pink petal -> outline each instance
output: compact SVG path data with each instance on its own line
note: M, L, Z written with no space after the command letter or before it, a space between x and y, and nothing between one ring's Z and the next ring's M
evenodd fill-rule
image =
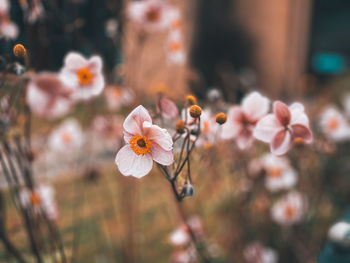
M125 131L130 134L135 135L143 135L142 128L145 121L152 123L152 121L151 117L146 109L141 105L140 105L132 111L127 117L124 122L123 126Z
M143 127L144 135L153 143L151 144L156 143L166 151L171 151L173 148L173 143L171 135L170 135L166 129L163 129L156 125L151 125L153 124L149 122L145 122L143 123Z
M311 130L306 126L299 124L294 124L293 126L292 124L293 133L293 137L296 138L302 138L305 142L306 143L311 143L313 140L313 136Z
M146 175L151 171L153 164L152 158L150 154L144 155L138 155L133 152L129 145L125 145L117 154L115 160L116 165L117 165L120 172L125 176L133 176L137 178L140 178Z
M174 156L172 151L166 151L156 143L153 143L152 146L151 151L151 155L154 161L158 163L166 166L172 164L174 161Z
M87 65L87 60L80 54L76 52L70 52L64 59L64 68L67 70L71 71L75 71Z
M300 124L308 127L309 125L309 120L307 116L304 111L304 107L302 104L298 103L293 103L290 107L291 115L291 119L290 124Z
M280 131L274 136L274 137L270 145L271 152L276 155L282 155L286 153L290 148L292 144L292 138L290 132L284 129Z
M226 122L222 127L221 135L222 139L231 139L237 136L238 135L242 128L242 126L236 123Z
M243 114L244 114L240 106L231 106L228 111L227 116L227 121L222 127L222 138L225 139L230 139L236 137L243 127L242 126L242 121L244 117Z
M245 114L249 120L253 121L257 121L267 114L269 109L269 101L268 99L257 92L252 92L242 100L242 109Z
M100 56L93 56L89 59L88 64L88 66L92 72L97 73L101 72L102 70L103 64L102 60Z
M228 111L227 116L228 122L232 122L234 123L238 122L242 122L244 115L242 108L239 106L231 106Z
M291 113L287 105L280 101L275 101L273 105L273 109L274 113L279 121L283 126L285 126L289 124L291 119Z
M259 120L255 127L255 128L253 132L253 136L257 139L267 143L270 143L273 139L274 135L279 131L284 128L279 122L275 116L274 114L269 114L260 120Z
M242 132L237 136L236 141L237 145L241 150L245 150L251 147L252 143L253 143L254 139L251 134L250 132L250 134L246 132Z
M170 119L176 119L178 115L178 109L174 102L170 100L163 96L162 96L156 106L157 106L157 113L161 113L163 118Z

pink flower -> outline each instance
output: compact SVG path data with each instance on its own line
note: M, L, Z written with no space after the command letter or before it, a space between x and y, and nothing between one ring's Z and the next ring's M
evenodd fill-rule
M180 31L170 31L167 44L167 57L169 62L178 65L182 65L185 63L186 59L185 53L184 51L182 35L181 35Z
M241 106L233 106L229 109L227 122L223 126L222 137L225 139L235 138L238 146L242 150L250 147L254 139L253 134L253 130L257 122L268 113L269 107L269 100L257 92L252 92L243 99Z
M41 0L33 0L32 3L32 5L27 15L27 19L30 24L34 23L40 19L44 16L44 9L42 3L39 1Z
M144 0L142 1L134 1L130 3L128 7L128 11L129 17L145 30L152 31L160 30L164 29L168 26L169 22L169 18L168 14L170 10L168 6L161 0Z
M131 112L125 120L123 125L124 131L124 139L127 144L119 151L116 157L115 162L120 172L125 176L133 176L137 178L140 178L148 174L152 168L153 164L153 160L162 165L169 165L173 163L173 142L171 136L166 129L163 129L156 125L152 125L152 120L148 112L144 107L140 105Z
M188 227L185 225L181 225L181 226L171 233L170 237L169 238L170 243L175 246L186 246L191 240L190 233L189 235Z
M278 255L276 251L268 247L264 247L260 242L252 242L254 243L250 243L244 250L243 253L245 260L249 263L277 263L278 261Z
M162 117L166 119L176 119L178 116L178 109L174 102L162 95L160 95L158 101L156 105L156 108L157 114L161 114Z
M322 112L320 120L320 125L322 130L327 136L335 141L342 141L350 139L350 126L346 118L345 117L339 110L332 106L329 106Z
M289 107L280 101L275 101L273 105L273 114L269 114L263 118L258 122L254 131L254 137L257 139L270 144L270 149L273 154L278 155L283 155L292 147L295 138L301 138L306 143L311 143L313 140L313 136L309 126L309 120L306 114L305 114L303 105L299 103L294 103Z
M130 89L124 88L117 86L112 86L110 87L105 89L104 93L105 99L107 103L108 109L111 111L116 111L120 109L121 107L125 106L129 106L134 100L135 95L134 94Z
M0 17L0 20L2 20L0 23L0 39L3 38L7 39L12 40L16 39L18 37L19 31L17 24L16 24L10 20L7 16L3 16L5 17Z
M0 16L8 14L9 8L10 10L10 5L9 0L0 0Z
M271 216L273 220L277 223L281 225L288 226L295 224L301 221L306 211L307 206L307 202L305 198L301 193L297 192L290 192L275 203L271 209Z
M57 74L44 72L35 76L32 80L28 85L26 93L26 99L29 106L33 113L39 116L49 119L60 117L66 114L70 111L72 107L72 103L70 99L71 90L66 86L63 83Z
M89 59L84 58L83 56L75 52L71 52L65 57L64 62L64 66L61 71L60 75L63 81L67 86L71 86L73 90L72 98L75 100L88 100L93 97L97 96L101 93L103 89L105 84L104 79L102 72L102 67L103 65L101 57L97 56L93 56Z

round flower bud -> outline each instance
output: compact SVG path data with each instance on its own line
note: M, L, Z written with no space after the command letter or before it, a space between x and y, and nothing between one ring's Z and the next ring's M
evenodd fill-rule
M197 102L197 100L195 96L191 95L187 95L186 98L186 102L190 105L195 105Z
M176 132L181 133L179 134L183 134L185 130L185 122L182 120L178 120L176 123Z
M227 115L225 113L221 112L222 113L218 113L215 118L216 118L216 122L221 125L225 123L227 120Z
M200 107L197 105L192 105L189 110L191 117L195 118L199 118L201 115L202 111L201 107Z
M193 185L189 183L185 183L185 184L182 190L182 194L186 197L192 197L194 193L194 189Z
M13 53L16 57L20 58L24 58L25 57L27 53L25 47L21 44L16 44L13 48Z

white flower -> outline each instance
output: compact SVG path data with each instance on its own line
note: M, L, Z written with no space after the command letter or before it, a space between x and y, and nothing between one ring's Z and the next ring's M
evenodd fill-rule
M343 114L338 111L335 107L331 106L329 106L322 112L320 120L320 125L323 131L327 136L335 141L341 141L345 140L350 139L350 128L349 124Z
M84 136L82 130L79 124L76 120L71 118L66 120L57 128L50 135L48 143L51 150L63 153L75 150L83 144Z
M331 227L328 233L328 236L330 240L336 243L337 243L348 246L350 245L350 240L349 236L350 232L350 224L346 222L338 222Z
M244 249L243 253L245 260L249 263L277 263L278 261L278 255L276 251L270 248L262 246L259 242L255 242L250 244Z
M301 193L297 192L290 192L275 203L271 209L271 214L272 220L281 225L287 226L292 225L301 221L303 217L306 210L306 206L307 206L305 197Z

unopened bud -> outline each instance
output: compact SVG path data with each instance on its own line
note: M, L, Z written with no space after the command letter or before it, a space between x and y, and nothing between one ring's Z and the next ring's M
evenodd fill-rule
M182 120L178 120L176 123L176 132L181 133L179 134L183 134L185 130L185 122Z
M197 100L195 96L193 95L187 95L186 98L186 102L190 105L195 105L197 102Z
M189 183L185 183L185 184L182 190L182 194L186 197L192 197L194 193L194 189L193 185Z
M25 47L21 44L16 44L13 48L13 53L16 57L20 58L24 58L27 54Z
M197 105L192 105L189 110L191 117L195 118L199 118L201 115L202 111L201 107L200 107Z
M222 113L218 113L216 116L216 122L221 125L225 123L227 120L227 115L225 113L221 112Z

